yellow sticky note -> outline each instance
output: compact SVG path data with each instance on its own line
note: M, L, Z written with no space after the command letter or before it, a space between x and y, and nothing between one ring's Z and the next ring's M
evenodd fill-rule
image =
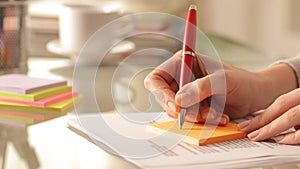
M164 133L165 132L171 132L175 134L184 135L184 141L190 144L197 145L204 145L209 144L226 141L242 138L244 138L248 135L246 133L242 131L238 128L237 124L229 123L227 125L223 126L219 126L205 125L202 123L191 123L185 122L185 123L182 129L179 128L178 123L177 121L168 121L170 122L166 122L150 124L147 126L147 130L160 134Z
M72 87L70 86L60 86L56 87L45 89L28 94L22 94L10 92L0 91L0 97L15 99L30 101L35 101L48 97L63 93L72 91Z

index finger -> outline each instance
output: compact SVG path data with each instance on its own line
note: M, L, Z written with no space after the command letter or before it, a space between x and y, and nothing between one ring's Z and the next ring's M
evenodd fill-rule
M174 84L172 83L176 82L178 74L178 67L180 67L180 52L177 52L175 55L162 64L156 68L145 78L144 83L145 86L150 92L162 89L170 89L174 88Z
M145 78L144 83L145 87L154 95L157 101L165 110L168 114L169 116L174 118L177 117L179 108L175 103L175 93L179 89L177 81L178 75L178 67L180 67L181 56L180 55L181 52L177 52L174 56L159 66L154 70Z
M256 141L260 141L271 137L281 133L295 126L300 124L300 115L299 111L300 109L300 105L298 105L290 109L279 117L274 120L268 124L261 128L249 134L248 137L252 140Z
M244 131L247 132L251 132L268 124L272 121L288 111L290 109L291 109L299 104L300 104L300 89L297 89L281 96L274 101L262 114L247 122L243 124L240 124L240 128Z

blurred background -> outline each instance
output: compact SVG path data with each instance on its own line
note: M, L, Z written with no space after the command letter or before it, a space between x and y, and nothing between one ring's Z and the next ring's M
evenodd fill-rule
M113 41L104 37L94 43L94 49L106 52L105 61L98 65L94 58L89 58L88 54L84 57L86 62L79 73L78 78L74 78L75 60L82 46L92 33L105 24L127 14L135 14L141 12L160 12L177 16L185 19L190 4L196 4L198 8L198 27L204 31L216 49L222 61L238 67L253 71L266 67L277 60L295 56L300 52L300 0L0 0L0 74L9 73L23 73L33 77L56 79L66 79L74 90L84 97L82 103L75 113L101 113L152 112L163 111L162 107L156 103L155 99L144 86L143 82L145 77L153 68L172 56L177 51L181 48L181 42L172 38L153 34L130 37L112 47ZM80 167L91 168L116 168L115 165L126 167L96 149L78 138L66 128L65 118L29 126L29 140L34 146L42 168L76 168ZM106 32L108 36L132 32L137 33L147 30L158 32L171 32L177 35L182 35L184 27L160 17L138 18L134 23L129 21L118 29ZM8 151L7 168L27 168L21 157L14 151ZM17 141L23 140L22 135L18 134ZM88 75L95 75L92 80L87 78ZM92 107L93 102L97 102L97 108ZM1 155L3 155L0 149L0 167L1 165ZM101 11L99 15L95 11L99 9ZM30 159L29 162L36 163L36 161Z
M143 0L118 0L124 4L123 10L127 13L146 12L163 12L185 17L187 6L191 3L196 3L199 8L199 27L205 32L217 34L246 44L253 47L278 55L287 57L296 55L300 50L300 0L246 0L226 0L222 1L214 0L191 0L187 1L175 0L166 0L162 2L158 0L145 1ZM45 44L50 40L57 38L58 34L58 18L61 5L69 1L57 0L38 0L34 1L30 1L29 12L31 22L29 24L31 31L32 44L29 51L33 55L53 55L46 50ZM102 0L92 0L88 1L84 0L73 0L72 3L87 4L94 4Z
M53 59L53 66L50 71L51 73L72 81L73 66L72 60L78 53L66 52L60 45L60 41L64 35L81 26L75 26L66 30L64 34L60 34L62 29L65 29L68 25L68 19L63 22L59 22L60 18L69 16L69 14L63 14L63 8L64 4L83 5L103 7L103 2L113 2L119 4L109 7L120 11L121 15L132 14L140 12L162 12L178 16L185 19L188 7L192 3L198 5L198 25L200 29L206 33L219 54L222 61L251 71L260 69L266 67L276 60L294 56L300 53L300 0L294 0L218 0L153 0L149 1L143 0L115 0L111 1L99 0L74 0L70 1L62 0L31 0L29 4L28 9L29 19L28 26L30 34L29 38L30 44L28 52L28 56L38 58L64 58L68 59L58 63ZM126 39L126 42L110 52L106 57L106 61L103 66L98 71L95 83L98 103L103 111L110 111L121 105L118 109L126 112L137 111L161 111L161 107L157 105L154 100L149 103L149 93L143 86L143 79L151 70L140 72L142 65L133 62L127 64L131 68L121 67L119 63L127 56L142 49L153 48L163 49L168 51L172 54L162 54L159 58L152 55L152 53L142 53L142 56L137 54L138 58L149 59L143 62L148 63L160 64L175 52L181 48L181 43L168 38L153 36L143 36ZM139 20L142 22L133 28L135 32L144 29L151 29L157 31L174 31L174 28L178 28L177 32L182 33L183 29L171 24L168 25L164 18L153 18L150 20ZM41 63L31 63L32 75L37 75L43 68ZM117 72L122 72L126 75L120 74L123 78L113 79ZM83 18L76 16L74 22L82 22ZM75 32L74 36L66 37L73 38L79 34ZM135 77L127 77L132 73ZM98 45L100 46L105 41L101 41ZM90 107L88 104L85 109ZM61 66L55 68L55 65Z
M198 3L202 13L199 17L200 17L201 28L206 31L220 34L237 40L266 51L282 54L286 56L294 56L299 53L300 45L300 1L298 0L245 0L241 1L237 0L227 0L223 1L213 0L208 1L206 0L200 0Z

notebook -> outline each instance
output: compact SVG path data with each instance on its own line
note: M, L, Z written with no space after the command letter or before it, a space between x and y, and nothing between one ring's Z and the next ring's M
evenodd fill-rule
M202 123L191 123L185 122L185 123L182 129L179 128L177 119L174 121L165 122L149 124L147 127L147 130L158 134L164 134L162 133L168 132L167 136L172 136L177 137L174 135L183 135L184 137L184 141L190 144L197 145L203 145L232 140L246 137L246 133L242 131L238 128L237 124L229 123L225 126L219 126L205 125Z

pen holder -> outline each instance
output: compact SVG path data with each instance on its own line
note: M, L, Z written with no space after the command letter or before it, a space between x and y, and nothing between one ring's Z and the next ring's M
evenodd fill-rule
M28 41L27 43L26 38L28 34L26 28L27 6L27 1L23 0L18 0L13 1L5 0L0 0L0 74L13 73L27 73L27 56L26 54Z

